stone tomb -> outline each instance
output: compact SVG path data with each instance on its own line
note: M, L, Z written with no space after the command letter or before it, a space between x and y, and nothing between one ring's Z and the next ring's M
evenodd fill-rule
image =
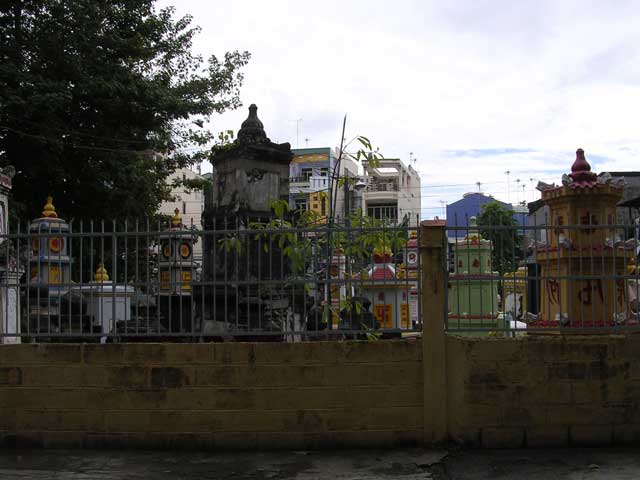
M16 171L11 165L0 170L0 343L20 343L20 328L21 308L19 294L19 282L23 271L20 267L10 245L6 245L7 240L5 236L8 232L8 199L12 186L12 179Z
M194 291L196 307L201 310L203 333L211 335L224 334L235 329L246 331L259 330L278 330L283 314L291 303L304 307L304 299L295 299L291 302L291 292L284 291L284 281L288 274L288 263L270 237L243 233L252 228L253 222L266 222L274 218L272 203L277 200L289 200L289 165L293 157L290 145L273 143L267 136L263 124L258 118L256 105L250 105L248 118L242 123L236 140L225 151L216 153L212 183L205 191L205 209L203 213L203 224L205 231L203 253L203 279L207 287Z

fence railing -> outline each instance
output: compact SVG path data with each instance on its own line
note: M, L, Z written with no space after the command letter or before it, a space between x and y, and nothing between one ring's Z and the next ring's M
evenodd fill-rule
M640 315L638 304L640 293L640 279L637 261L639 252L638 225L617 224L611 219L585 218L579 225L485 225L447 226L449 260L447 281L448 301L446 329L451 332L470 334L513 335L528 333L586 332L626 330L640 328Z
M57 220L37 221L0 237L0 342L57 341L185 340L258 339L285 341L395 337L421 330L420 307L420 270L417 229L401 227L357 227L275 228L271 225L240 225L236 219L215 223L217 228L210 230L136 222L66 223ZM193 243L202 242L202 263L193 259Z

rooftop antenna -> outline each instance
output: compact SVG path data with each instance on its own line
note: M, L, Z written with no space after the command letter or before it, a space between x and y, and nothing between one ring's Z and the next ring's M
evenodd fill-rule
M531 186L532 198L535 199L535 191L534 180L533 178L529 178L529 179Z
M507 198L509 204L510 202L510 172L511 174L510 170L507 170L505 173L507 177Z
M300 123L304 120L302 118L298 118L294 120L288 120L291 122L295 122L296 124L296 148L299 148L299 127Z
M305 145L307 148L310 140L307 136L304 140L305 141Z
M410 162L413 161L413 152L409 152L409 160Z
M446 207L446 201L444 200L439 200L439 201L441 204L443 211L443 217L446 217L446 210L445 205Z
M478 192L481 193L481 182L479 181L477 181L476 184L478 188Z
M520 180L518 177L516 180L517 185L516 192L516 203L519 202L519 197L518 199L519 192L518 192L520 184Z

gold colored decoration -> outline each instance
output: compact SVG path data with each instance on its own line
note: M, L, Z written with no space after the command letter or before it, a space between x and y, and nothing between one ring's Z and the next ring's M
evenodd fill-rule
M170 279L169 272L167 271L162 271L161 274L161 280L160 278L161 285L161 289L164 290L169 290L170 286Z
M170 245L168 242L164 242L162 246L162 253L165 258L169 258L171 254L171 250Z
M392 251L390 247L386 245L382 245L384 246L378 246L373 249L373 254L382 256L386 255L391 256L393 252Z
M46 200L46 203L44 207L42 212L42 216L48 218L57 218L57 214L54 206L52 202L52 197L48 196Z
M171 226L175 228L181 226L181 217L179 213L179 209L177 207L174 211L174 215L171 219Z
M104 282L109 281L109 277L106 268L105 268L103 263L99 263L95 274L94 279L97 282Z
M54 285L62 284L61 283L62 281L60 268L57 266L50 266L49 269L49 284Z
M183 291L187 291L191 290L191 286L190 284L192 279L191 272L189 271L182 271L181 274L181 288Z
M38 253L39 251L40 243L39 238L35 237L37 238L32 238L32 249L34 253Z

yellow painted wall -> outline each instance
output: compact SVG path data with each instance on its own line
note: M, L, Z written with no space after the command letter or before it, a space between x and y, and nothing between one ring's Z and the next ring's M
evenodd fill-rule
M636 443L640 436L640 412L637 407L640 403L640 335L563 336L549 335L533 335L519 339L478 338L447 336L447 354L448 428L451 439L469 445L491 448L508 447L595 446Z
M352 342L188 344L0 345L0 446L157 448L239 448L388 447L398 445L419 445L422 441L422 350L420 341Z
M326 222L326 220L328 213L328 201L327 192L320 191L322 192L313 192L309 194L309 210L317 214L321 217L322 222Z

